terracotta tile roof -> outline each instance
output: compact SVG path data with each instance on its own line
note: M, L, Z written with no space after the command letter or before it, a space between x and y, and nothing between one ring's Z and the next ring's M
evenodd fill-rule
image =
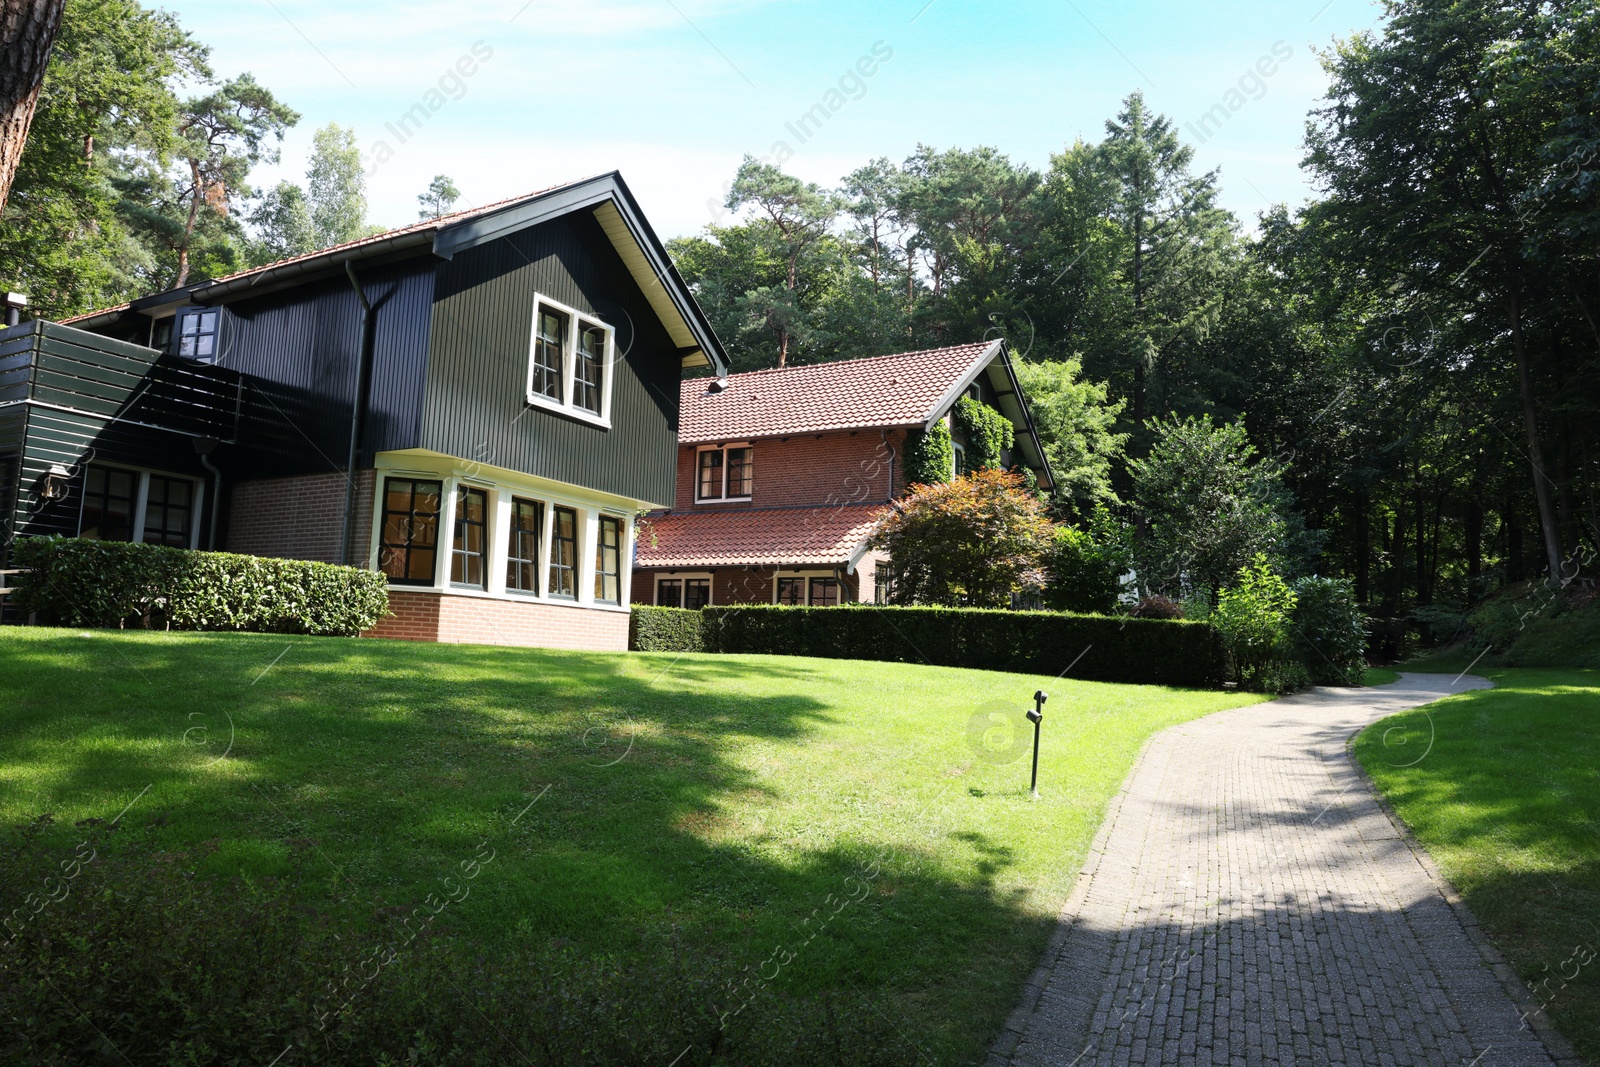
M844 564L888 509L882 504L673 512L649 518L649 528L639 530L636 567L689 567L793 564L827 565Z
M227 281L283 267L294 263L344 252L411 233L440 228L520 202L532 199L591 179L585 178L571 182L567 182L471 208L464 209L389 230L366 237L276 261L213 279L192 283L196 286ZM112 307L99 309L61 320L65 324L128 309L132 304L126 303Z
M996 342L985 341L957 346L860 359L732 374L722 392L711 392L712 378L688 379L681 383L680 443L689 443L872 427L920 425L930 417L936 404Z

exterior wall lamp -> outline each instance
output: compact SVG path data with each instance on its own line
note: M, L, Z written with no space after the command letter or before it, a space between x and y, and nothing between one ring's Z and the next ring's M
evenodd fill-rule
M50 502L56 502L66 497L71 476L71 472L64 466L57 464L51 466L45 476L41 492L41 499Z

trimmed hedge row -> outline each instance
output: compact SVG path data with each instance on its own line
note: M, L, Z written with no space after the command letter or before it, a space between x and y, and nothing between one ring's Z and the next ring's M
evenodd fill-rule
M29 571L18 581L17 604L24 611L37 612L41 622L72 626L111 627L134 625L189 630L352 635L369 628L388 613L387 578L379 572L313 562L196 551L145 544L52 537L19 539L13 548L16 565Z
M810 608L761 605L702 608L700 649L677 644L669 650L772 654L908 662L1037 674L1070 673L1073 678L1124 683L1210 687L1220 685L1227 677L1227 656L1215 628L1203 623L1030 611L1006 611L929 607L842 607ZM634 648L645 651L663 647L650 643L656 629L636 624Z
M640 605L632 608L630 624L630 649L642 651L696 652L705 651L703 635L703 618L701 610Z

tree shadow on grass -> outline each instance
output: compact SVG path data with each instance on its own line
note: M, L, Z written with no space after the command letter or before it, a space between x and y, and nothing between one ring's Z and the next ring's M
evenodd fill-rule
M203 842L217 842L200 869L211 876L282 874L297 843L310 843L326 898L308 886L308 907L352 890L364 905L332 916L356 937L379 938L390 915L415 908L451 878L470 892L441 916L443 928L495 954L554 942L587 952L623 953L670 935L747 962L760 989L803 997L841 995L890 1020L899 1037L936 1063L975 1057L1003 1018L1054 925L995 884L1015 859L1006 845L947 821L937 807L875 836L876 813L842 819L827 797L800 798L817 809L817 837L804 845L770 840L751 813L791 801L749 767L745 745L800 741L837 719L835 711L807 691L831 665L763 661L758 667L697 657L631 657L494 648L220 635L139 635L107 653L96 641L61 632L16 645L0 666L0 680L21 698L3 728L7 765L36 770L50 809L77 811L153 787L128 816L130 826L151 827L155 845L183 861ZM493 851L466 887L465 865ZM793 692L760 692L774 678ZM19 812L9 787L0 799L17 816Z

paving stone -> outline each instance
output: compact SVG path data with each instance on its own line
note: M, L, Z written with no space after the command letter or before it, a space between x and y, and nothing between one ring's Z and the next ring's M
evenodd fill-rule
M1380 807L1347 753L1346 742L1361 727L1384 716L1487 684L1478 678L1409 674L1379 689L1319 689L1274 702L1219 713L1165 731L1151 740L1112 806L1063 921L1069 925L1036 1003L988 1063L1018 1067L1166 1064L1348 1063L1463 1066L1492 1046L1494 1063L1548 1065L1555 1062L1535 1031L1521 1028L1521 1015L1442 886Z

